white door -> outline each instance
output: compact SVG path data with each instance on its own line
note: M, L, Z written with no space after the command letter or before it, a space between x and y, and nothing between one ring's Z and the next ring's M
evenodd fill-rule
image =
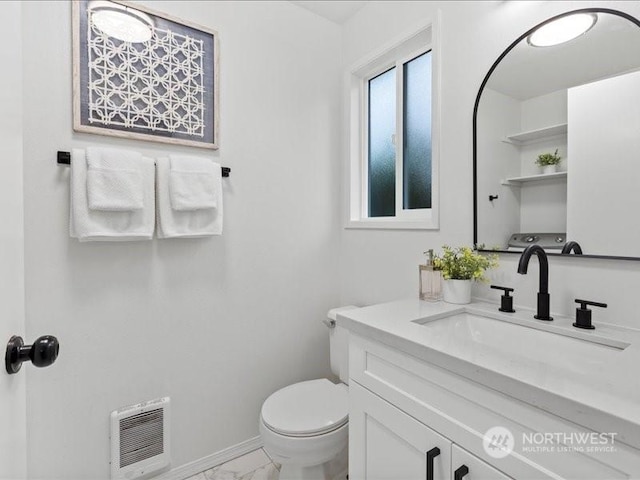
M631 219L640 208L640 196L637 192L640 169L638 154L640 147L640 111L638 107L640 100L640 71L625 74L568 89L568 161L567 194L567 238L578 239L585 253L630 256L635 254L640 233L640 223Z
M451 476L451 442L424 425L358 384L351 379L349 390L350 409L349 414L349 480L449 480Z
M2 70L0 77L0 354L2 358L0 369L0 457L0 480L26 479L26 436L25 367L18 374L10 375L6 373L4 362L6 343L12 335L25 336L24 325L24 271L22 153L22 72L21 23L21 7L19 1L0 3L0 63Z

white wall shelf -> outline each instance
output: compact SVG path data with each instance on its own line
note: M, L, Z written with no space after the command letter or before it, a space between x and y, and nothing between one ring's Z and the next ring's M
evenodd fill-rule
M565 171L546 174L540 174L525 176L508 178L501 181L501 185L521 186L530 182L536 182L552 180L557 179L562 179L566 180L567 176L567 172Z
M522 146L557 137L566 135L568 126L567 123L563 123L529 131L512 134L503 139L503 142L519 146Z

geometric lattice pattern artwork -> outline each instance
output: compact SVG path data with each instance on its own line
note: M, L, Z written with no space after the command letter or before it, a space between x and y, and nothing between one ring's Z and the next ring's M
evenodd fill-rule
M168 30L154 28L151 39L143 43L122 42L105 34L93 24L89 15L86 41L88 76L87 86L88 121L93 124L133 128L151 133L156 132L180 133L195 137L203 137L205 130L205 48L202 40Z
M75 0L71 2L73 17L73 113L74 130L79 132L211 149L219 149L219 59L220 55L218 34L215 30L136 5L134 9L129 2L110 0Z

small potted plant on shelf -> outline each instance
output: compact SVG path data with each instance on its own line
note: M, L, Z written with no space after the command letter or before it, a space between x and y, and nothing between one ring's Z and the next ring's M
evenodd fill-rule
M465 246L454 248L445 245L443 248L443 253L434 258L434 268L441 270L444 281L443 286L443 296L445 302L457 304L468 304L471 300L471 287L472 281L486 281L485 271L498 266L498 254L481 254L470 247Z
M543 174L548 174L557 172L557 167L561 161L562 157L558 155L558 150L557 148L553 154L549 153L544 153L539 155L536 160L536 164L541 168Z

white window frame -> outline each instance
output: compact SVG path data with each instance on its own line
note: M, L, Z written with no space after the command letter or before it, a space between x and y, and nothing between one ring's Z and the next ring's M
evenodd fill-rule
M422 229L437 230L439 226L439 173L440 115L439 101L440 95L439 60L436 22L430 22L395 40L350 68L347 73L347 80L349 88L350 111L349 138L350 144L349 207L344 228L403 229ZM403 209L403 146L401 141L395 141L396 155L396 215L392 217L368 217L368 80L396 66L396 139L398 134L402 135L404 118L402 97L404 64L428 51L432 51L432 133L432 204L430 209Z

